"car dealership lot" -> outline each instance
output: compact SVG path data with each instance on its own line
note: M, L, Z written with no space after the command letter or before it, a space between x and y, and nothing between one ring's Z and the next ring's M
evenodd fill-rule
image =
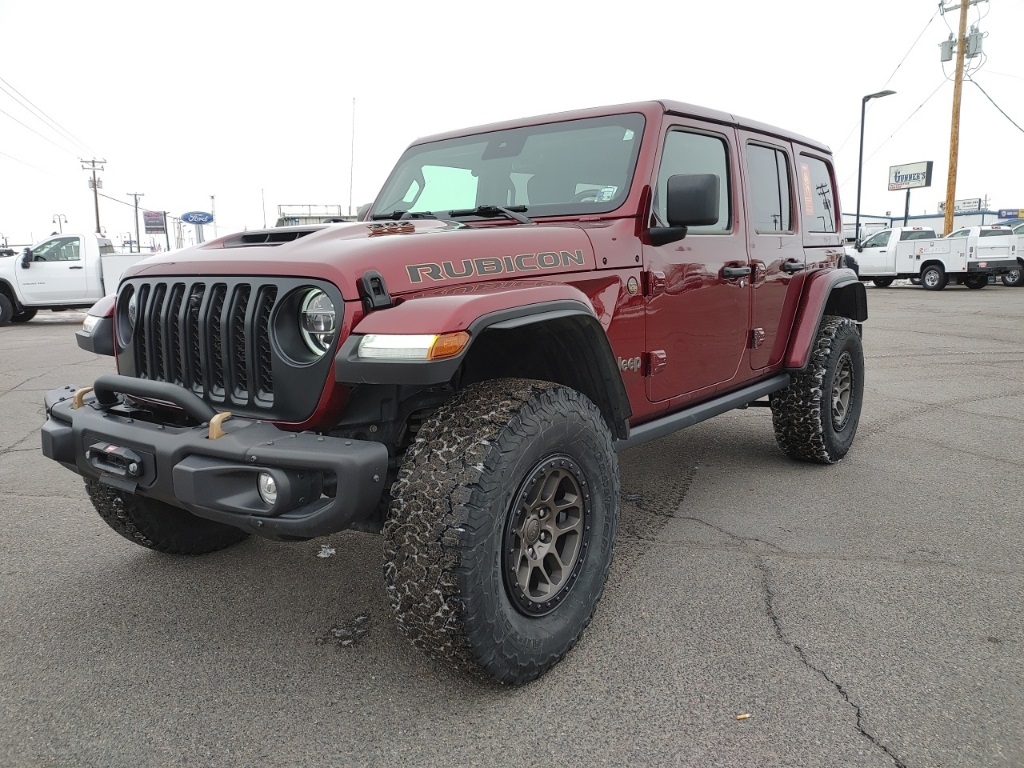
M868 290L871 318L865 326L866 401L857 442L837 467L794 464L776 449L767 408L733 412L621 456L624 507L615 565L595 620L575 650L541 681L515 690L479 683L445 672L414 650L393 626L382 584L380 538L352 532L292 546L251 539L237 548L196 559L157 555L122 540L93 513L78 477L40 455L43 392L66 383L86 385L113 363L79 350L73 341L83 313L42 314L29 324L0 328L0 475L5 531L0 548L0 766L296 765L574 765L1015 766L1024 764L1024 694L1019 683L1024 662L1024 479L1024 291L994 285L977 292L958 287L935 293L904 286Z

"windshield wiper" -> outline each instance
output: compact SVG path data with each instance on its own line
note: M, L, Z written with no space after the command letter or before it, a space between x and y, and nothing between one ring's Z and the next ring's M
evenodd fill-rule
M526 224L533 224L532 220L521 213L526 211L527 207L523 205L508 207L504 207L496 205L481 205L474 208L452 210L448 211L448 215L452 217L469 216L473 215L487 217L505 216L518 222Z
M371 220L398 220L421 219L436 219L437 217L432 211L416 211L416 212L405 210L397 209L389 213L378 213L371 216Z

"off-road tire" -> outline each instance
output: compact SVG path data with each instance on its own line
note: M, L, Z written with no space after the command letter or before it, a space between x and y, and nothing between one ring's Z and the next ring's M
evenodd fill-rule
M938 291L946 287L948 281L948 277L941 265L933 264L925 268L921 273L921 286L927 290Z
M160 501L117 490L98 481L85 480L86 490L96 510L104 522L123 537L143 547L167 554L186 555L198 555L213 552L241 542L249 536L245 531L193 515L185 510Z
M863 347L856 325L851 319L826 315L820 325L807 368L794 375L790 385L769 396L776 439L782 451L794 459L825 464L837 463L846 455L854 440L862 407L864 383L863 374Z
M986 274L979 276L969 275L964 278L964 283L967 287L967 288L975 290L985 288L988 284L988 275Z
M13 303L10 298L0 292L0 327L5 326L11 322L15 313Z
M604 587L612 558L618 523L619 474L610 431L596 406L580 392L548 382L518 379L501 379L472 385L456 395L424 423L402 461L384 531L385 583L397 622L416 647L451 667L508 684L524 684L542 675L569 652L591 620ZM529 580L564 558L565 562L540 587L552 590L548 596L538 596ZM560 524L574 526L578 533L570 543ZM536 545L535 563L524 554ZM546 512L537 499L552 499Z
M886 288L892 285L895 279L890 277L883 277L881 278L873 278L872 282L876 287L881 288Z
M1001 281L1004 286L1011 287L1021 287L1024 283L1024 268L1019 267L1012 270L1008 273L1001 276Z
M28 322L36 316L38 310L34 307L29 309L25 309L18 313L14 314L11 318L11 322L16 323L23 323Z

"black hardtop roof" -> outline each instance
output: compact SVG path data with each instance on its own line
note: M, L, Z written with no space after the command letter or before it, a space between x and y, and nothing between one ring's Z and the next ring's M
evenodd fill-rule
M470 127L418 138L411 144L418 145L441 140L497 131L549 122L558 122L631 112L638 112L650 117L655 114L669 114L693 118L752 131L794 142L826 154L832 154L827 145L791 131L717 110L672 100L653 100L619 104L519 118L512 120Z

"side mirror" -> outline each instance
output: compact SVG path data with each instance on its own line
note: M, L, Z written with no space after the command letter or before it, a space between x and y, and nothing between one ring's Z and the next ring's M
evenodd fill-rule
M30 248L25 248L22 254L21 261L21 266L24 270L30 268L32 259L32 252Z
M666 213L669 227L652 227L650 233L652 244L663 245L685 238L688 226L713 225L719 220L720 178L714 174L677 174L668 178L667 187Z
M858 242L855 247L858 252L863 252L864 248L864 244L862 242Z

